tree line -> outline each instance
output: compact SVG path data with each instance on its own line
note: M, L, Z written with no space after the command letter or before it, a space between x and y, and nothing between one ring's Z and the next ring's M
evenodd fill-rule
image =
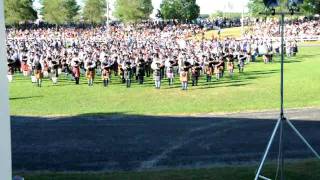
M320 0L304 0L303 4L301 5L300 6L300 12L304 14L302 15L309 15L320 14ZM249 0L248 6L249 10L249 14L250 12L251 16L255 17L262 16L258 14L265 11L265 7L263 1L264 0ZM279 0L282 2L285 0ZM278 10L278 8L275 9ZM287 0L286 1L287 3Z
M107 14L107 0L84 0L84 6L80 7L76 0L40 0L41 8L39 10L43 20L48 23L58 25L82 22L92 24L101 24L105 22ZM113 15L119 20L125 22L136 22L149 19L150 15L153 11L152 0L115 0ZM160 11L158 9L157 17L164 19L193 20L199 16L200 10L199 6L196 4L196 0L162 0ZM21 23L21 22L34 21L38 18L38 14L33 5L34 0L4 0L5 8L6 25L13 25Z
M107 14L107 0L84 0L84 6L80 7L76 0L40 0L41 5L40 14L45 22L58 25L82 22L92 24L101 24L105 22ZM196 0L162 0L161 4L156 16L165 20L170 20L172 19L184 21L190 21L196 19L200 14L200 7L197 5ZM153 11L152 0L115 0L113 15L119 20L123 22L136 22L149 19L150 15ZM38 18L38 14L33 5L34 0L4 0L6 24L11 25L19 24L20 22L33 21ZM307 15L318 14L320 13L320 0L304 0L304 3L301 7L302 11ZM254 17L259 16L259 13L264 11L265 8L262 0L249 0L248 6L250 14Z

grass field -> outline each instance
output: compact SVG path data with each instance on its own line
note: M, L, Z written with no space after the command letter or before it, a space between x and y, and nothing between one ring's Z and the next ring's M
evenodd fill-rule
M246 167L226 167L206 169L182 170L178 170L141 172L105 173L22 173L25 179L36 180L107 180L167 180L245 180L254 179L256 167L252 166ZM306 162L292 163L286 165L285 175L286 179L291 180L316 180L320 179L320 163L315 161L304 161ZM276 171L276 165L267 165L263 171L263 175L272 179L275 179ZM277 179L280 179L279 175Z
M102 87L102 82L98 76L94 87L87 87L85 78L81 80L81 85L75 87L74 82L62 78L58 85L52 85L51 81L45 80L42 88L38 88L31 84L30 78L25 78L21 76L16 76L14 81L10 85L10 107L12 115L78 115L104 113L113 113L147 115L187 115L201 113L217 113L274 109L279 107L279 89L280 69L279 58L277 58L275 63L267 64L262 63L261 59L257 62L246 65L244 74L235 73L235 77L231 78L226 75L224 78L218 81L214 80L209 85L205 81L205 77L202 76L198 87L190 87L188 91L181 91L178 79L176 79L174 87L169 87L165 80L161 89L157 90L153 88L153 82L151 78L142 86L134 82L132 87L128 89L119 81L118 77L113 77L111 85L107 88ZM320 47L302 47L298 56L286 59L285 68L285 107L289 108L300 107L320 107L320 72L318 68L320 61Z
M229 37L230 38L239 38L241 37L241 33L242 29L241 27L233 27L235 28L230 28L222 29L220 34L220 38L224 39L225 38ZM212 37L218 38L219 37L218 32L218 30L210 30L206 32L205 31L204 38L207 39L212 39ZM194 37L194 38L198 40L201 40L202 38L202 34L199 34ZM245 30L248 28L246 27L243 29Z

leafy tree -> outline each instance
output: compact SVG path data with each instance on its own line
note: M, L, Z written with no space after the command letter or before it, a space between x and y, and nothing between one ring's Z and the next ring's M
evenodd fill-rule
M219 11L215 11L217 12L211 14L210 17L211 21L213 19L215 19L219 17L223 17L224 13L223 15L223 12L218 10Z
M170 19L189 20L193 20L197 18L199 16L200 12L200 7L196 4L196 0L163 0L160 6L162 15L163 15L164 19Z
M144 19L148 19L150 15L153 11L153 9L152 0L139 0L139 6L141 7L137 8L142 12L143 16L141 17Z
M320 0L304 0L304 2L301 6L302 11L309 15L316 14L320 14Z
M265 11L265 6L263 2L263 0L250 0L248 4L249 12L250 14L252 14L250 15L256 17L261 15L258 14Z
M77 15L80 8L80 7L76 2L76 0L42 0L42 7L41 12L43 16L45 21L52 24L58 24L56 25L67 23L74 22L74 19Z
M187 20L193 20L197 18L199 16L200 12L200 7L196 4L196 0L184 0L182 1L183 5L182 12L182 17Z
M115 12L115 16L121 20L125 22L134 22L138 20L144 19L148 19L153 10L152 1L150 0L117 0L116 3Z
M181 11L183 6L181 1L179 0L163 0L160 6L161 11L161 15L162 13L164 19L183 19Z
M79 13L80 7L77 3L76 0L64 0L64 7L66 11L66 18L68 22L74 22L75 20L75 19Z
M22 21L35 20L37 19L37 13L33 8L32 3L33 5L33 0L6 0L4 1L5 9L4 7L6 24L13 25L13 24L17 24Z
M85 0L85 3L83 11L83 17L86 22L94 24L99 24L103 22L106 11L106 1L104 0Z
M304 0L304 2L300 7L303 13L308 15L320 13L320 0ZM264 0L250 0L248 4L249 11L252 16L259 16L260 11L261 12L264 12L266 8L265 7L263 1ZM283 4L287 4L285 3L288 1L284 0L279 1ZM276 9L278 12L280 8L278 7Z
M64 4L63 0L42 0L42 5L41 14L43 15L43 19L47 22L53 24L59 25L60 24L64 24L67 20L67 12L65 8L64 9Z

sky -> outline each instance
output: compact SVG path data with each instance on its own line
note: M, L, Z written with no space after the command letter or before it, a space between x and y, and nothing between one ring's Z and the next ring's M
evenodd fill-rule
M200 7L200 13L203 14L210 14L215 12L216 11L221 10L219 11L234 12L241 12L244 10L246 13L248 10L246 6L249 0L197 0L197 3ZM158 9L160 9L160 4L162 0L152 0L153 5L155 10ZM39 0L36 0L35 3L35 7L38 8L39 8L40 5ZM83 4L83 0L77 0L79 4ZM113 1L115 0L110 0Z

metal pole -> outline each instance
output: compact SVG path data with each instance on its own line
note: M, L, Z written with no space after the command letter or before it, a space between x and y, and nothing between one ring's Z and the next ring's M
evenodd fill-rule
M285 122L284 111L284 105L283 107L284 101L284 13L281 13L281 22L280 20L281 26L281 77L280 84L281 82L280 89L281 98L280 117L281 121L280 130L280 140L279 144L280 148L280 156L281 160L280 169L280 174L281 180L284 180L284 156L283 137L283 126Z
M280 24L279 28L281 32L281 67L280 88L280 117L278 121L270 139L266 150L262 159L262 161L259 167L254 180L258 180L259 177L263 179L267 178L265 177L260 175L263 166L273 140L279 125L280 125L280 137L279 142L280 154L279 154L281 159L280 166L281 180L284 180L284 158L283 137L283 126L286 121L289 125L302 140L315 155L318 159L320 159L319 155L306 140L294 126L291 122L284 117L284 18L285 14L289 14L288 13L282 12L280 13L276 13L274 14L280 15Z
M320 158L320 156L312 147L307 141L295 127L288 119L287 122L289 125L294 131L301 139L308 147L315 155L319 160Z
M280 152L279 153L279 157L281 161L280 162L280 179L283 180L284 178L284 156L283 151L284 153L283 148L283 128L284 122L281 118L280 122L281 120L280 124L279 143Z
M9 110L8 87L8 80L6 79L7 73L7 66L6 62L7 60L6 55L5 42L6 38L5 33L4 8L4 0L0 0L0 82L1 86L0 101L0 175L1 179L7 180L12 179L12 173L11 150L11 136L10 123Z
M107 30L109 30L109 0L106 0L107 10Z
M261 162L259 166L258 170L255 177L255 180L258 180L259 177L265 161L266 159L272 144L277 131L280 123L282 120L279 118L276 124L272 134L269 141L266 149Z
M242 9L242 19L241 19L241 33L242 33L242 37L244 36L244 7L243 7L243 9ZM244 6L244 5L243 5Z
M283 79L284 75L284 13L281 13L281 22L280 20L281 26L281 75L280 84L281 82L280 89L281 102L280 113L280 117L283 118L284 116L284 109L283 111L284 107L283 108L284 100L284 77Z
M284 180L284 154L283 139L283 129L284 121L285 120L281 119L280 125L279 146L280 146L279 149L280 147L279 157L281 161L280 162L280 179L283 180Z

